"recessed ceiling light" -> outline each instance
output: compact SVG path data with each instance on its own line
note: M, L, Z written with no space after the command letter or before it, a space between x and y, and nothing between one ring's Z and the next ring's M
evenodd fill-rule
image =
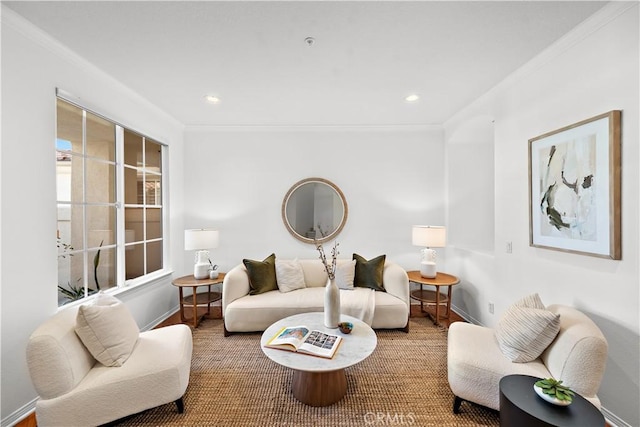
M405 97L405 101L410 102L415 102L419 100L420 99L419 95L415 94L411 94Z
M216 104L220 103L220 98L214 95L207 95L204 97L207 102L212 104Z

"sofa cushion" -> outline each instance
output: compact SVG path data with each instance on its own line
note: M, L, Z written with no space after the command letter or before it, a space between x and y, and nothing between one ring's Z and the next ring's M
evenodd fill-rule
M306 287L302 267L297 259L292 260L276 260L275 266L277 286L281 292L288 292Z
M243 259L243 263L247 269L250 285L250 295L257 295L266 292L278 289L276 276L275 265L276 256L273 253L262 261Z
M354 286L359 287L367 287L379 291L385 291L383 283L383 274L386 255L381 255L370 260L367 260L359 255L354 253L352 259L356 261L355 270Z
M348 290L353 290L354 288L355 270L356 260L351 260L351 261L340 263L336 266L335 278L338 288Z
M100 295L93 304L80 306L77 313L75 331L94 358L104 365L109 367L122 366L129 357L138 339L139 333L138 325L125 305L117 299L108 295Z
M515 303L509 307L496 326L495 335L501 350L505 356L514 362L520 363L534 361L549 346L560 330L560 316L545 309L540 300L538 295L534 294Z

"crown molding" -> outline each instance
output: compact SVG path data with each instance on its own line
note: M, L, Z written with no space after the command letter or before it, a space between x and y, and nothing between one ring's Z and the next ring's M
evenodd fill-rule
M304 132L308 131L321 132L443 132L443 125L437 125L418 124L398 125L389 124L375 125L320 125L317 124L313 125L189 125L185 126L185 132L192 132L196 133L209 132Z
M456 113L444 122L443 126L447 128L474 111L474 109L495 97L552 61L605 26L630 9L638 6L639 1L611 1L544 50L532 59L523 65L475 100Z
M51 53L81 70L105 80L119 88L127 95L137 102L165 119L174 125L184 130L184 124L171 115L154 104L134 90L79 55L42 30L2 3L0 11L0 21L2 26L7 26Z

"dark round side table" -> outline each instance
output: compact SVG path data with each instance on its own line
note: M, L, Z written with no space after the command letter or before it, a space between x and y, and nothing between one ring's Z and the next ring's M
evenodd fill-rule
M523 375L509 375L502 378L499 383L500 395L500 425L505 427L514 426L520 427L539 426L578 427L605 427L605 421L604 416L593 404L576 393L571 404L567 406L557 406L545 401L536 394L533 388L534 383L541 378Z

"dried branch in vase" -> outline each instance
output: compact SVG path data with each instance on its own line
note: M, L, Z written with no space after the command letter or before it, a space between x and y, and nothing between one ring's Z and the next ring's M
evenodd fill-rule
M338 249L339 243L335 242L331 251L331 256L332 258L331 265L329 266L325 252L323 246L314 239L314 243L319 253L319 257L322 262L330 280L335 280L335 275L337 263L337 257L339 253Z

